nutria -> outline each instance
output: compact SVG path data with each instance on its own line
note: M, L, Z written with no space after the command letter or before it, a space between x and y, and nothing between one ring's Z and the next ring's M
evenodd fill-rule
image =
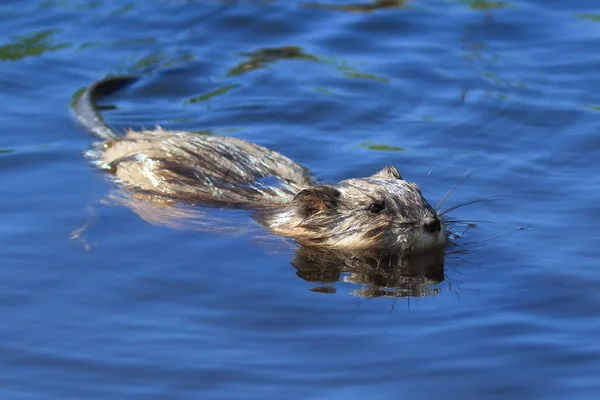
M418 186L403 179L396 168L389 166L368 177L347 179L335 184L319 184L311 178L307 169L279 153L238 138L201 135L189 132L165 130L159 127L151 130L128 131L122 136L117 135L103 120L95 105L97 100L137 81L138 76L113 76L97 82L83 91L73 105L76 117L90 131L103 140L95 144L87 153L99 167L107 171L123 186L131 192L144 194L152 198L187 204L252 209L254 218L274 233L291 238L301 245L324 247L347 251L384 250L396 253L405 253L444 247L448 241L440 216L423 197Z

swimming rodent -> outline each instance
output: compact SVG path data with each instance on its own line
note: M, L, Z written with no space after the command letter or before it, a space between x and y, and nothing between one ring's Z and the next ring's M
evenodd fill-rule
M252 210L254 219L276 234L294 239L299 245L354 251L386 251L401 254L444 247L448 240L441 218L425 199L417 185L404 179L395 167L389 166L368 177L347 179L335 184L319 184L311 177L307 169L279 153L238 138L202 135L189 132L165 130L159 127L151 130L127 130L123 136L118 135L105 123L96 106L96 100L128 86L137 81L139 76L112 76L96 82L83 91L73 106L76 117L86 128L103 141L94 144L87 153L99 167L109 172L122 186L135 193L141 193L155 199L197 205L240 208Z

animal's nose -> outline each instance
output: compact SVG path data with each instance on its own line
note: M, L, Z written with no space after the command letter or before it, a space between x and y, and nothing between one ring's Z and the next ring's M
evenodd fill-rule
M441 229L441 224L440 219L436 218L432 221L424 224L423 226L426 231L430 233L439 232Z

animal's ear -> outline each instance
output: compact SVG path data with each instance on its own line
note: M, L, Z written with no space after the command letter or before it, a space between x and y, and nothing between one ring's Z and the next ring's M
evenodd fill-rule
M331 186L325 185L315 185L300 191L294 198L291 203L295 206L300 215L304 217L309 217L319 212L335 209L338 205L338 200L342 192Z
M380 179L394 179L403 180L403 179L400 173L395 167L391 166L387 166L375 174L371 176L371 178Z

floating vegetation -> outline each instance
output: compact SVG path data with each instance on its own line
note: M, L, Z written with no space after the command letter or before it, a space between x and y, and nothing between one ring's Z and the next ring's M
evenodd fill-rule
M584 104L586 105L583 105L585 108L591 111L600 112L600 106L596 105Z
M295 46L284 46L279 48L264 48L251 52L241 53L242 56L249 57L247 60L230 69L227 76L233 76L242 74L256 69L263 68L278 61L286 59L299 60L308 60L320 63L329 64L334 66L348 78L362 79L366 79L388 83L390 79L365 72L360 71L355 67L349 65L347 61L340 61L333 58L331 59L320 57L305 52L301 47Z
M303 52L302 48L295 46L284 46L279 48L264 48L251 52L240 53L240 55L248 58L248 60L242 62L229 70L228 76L233 76L242 74L260 68L264 68L268 65L283 59L297 59L302 60L321 61L318 57Z
M336 93L332 91L332 90L325 87L319 86L314 86L314 89L318 92L322 94L329 95L333 95Z
M196 103L206 101L212 98L226 93L240 86L240 84L230 84L217 89L205 94L185 100L184 105Z
M132 68L135 70L147 71L155 68L158 66L165 68L170 67L180 62L187 62L193 60L193 56L188 54L189 55L182 55L173 57L163 52L156 52L144 57L135 63Z
M301 5L304 7L325 9L349 12L370 12L382 9L400 8L406 6L406 0L377 0L371 3L360 3L341 5L325 3L305 3Z
M0 60L5 61L14 61L28 57L36 56L48 52L52 52L73 46L72 43L68 42L58 43L52 43L52 36L60 30L54 29L48 29L36 33L15 37L13 42L0 46Z
M575 14L575 17L579 18L593 21L598 22L600 22L600 14L580 13L579 14Z
M486 11L511 7L516 7L507 1L500 1L478 0L460 0L462 3L467 4L469 8L481 11Z
M392 146L388 145L378 144L368 141L367 141L360 143L359 147L365 148L370 150L383 151L404 151L405 149L401 147Z
M389 83L390 79L372 74L358 71L353 67L346 65L341 65L343 66L338 66L338 70L342 71L346 77L357 79L365 79Z

